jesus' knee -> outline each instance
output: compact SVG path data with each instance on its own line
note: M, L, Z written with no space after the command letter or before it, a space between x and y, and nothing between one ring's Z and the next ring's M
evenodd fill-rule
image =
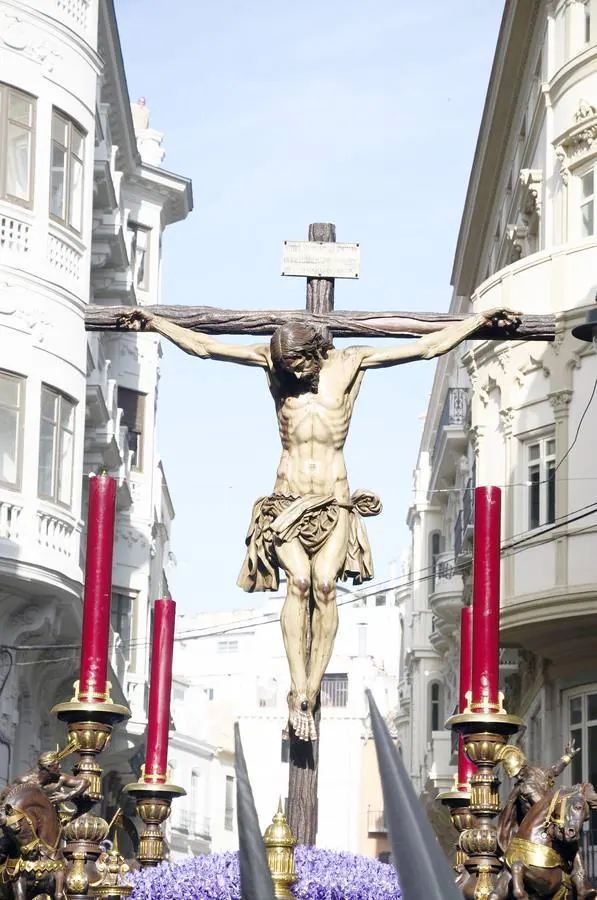
M302 602L307 602L309 598L311 586L311 580L308 572L287 575L288 593L300 600Z
M336 582L335 578L321 576L315 578L313 583L314 597L316 603L325 607L335 602L336 598Z

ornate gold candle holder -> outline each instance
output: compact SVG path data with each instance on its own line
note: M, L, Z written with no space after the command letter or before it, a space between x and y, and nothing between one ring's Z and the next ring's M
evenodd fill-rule
M264 834L264 841L266 848L268 866L271 873L276 898L292 898L291 885L295 883L297 879L295 868L294 849L297 842L285 818L280 799L277 812Z
M116 725L128 719L130 712L126 706L112 702L109 682L102 700L83 701L79 699L78 682L74 682L74 697L69 701L58 704L51 710L59 719L67 724L69 743L79 755L79 760L73 767L74 776L87 779L89 786L81 797L77 799L77 813L72 817L65 816L64 831L66 842L64 853L67 860L66 884L69 898L88 898L94 895L92 883L98 874L96 863L102 853L100 844L108 835L110 826L103 818L90 812L95 803L102 799L101 782L102 770L97 761L97 755L106 748Z
M168 782L162 783L153 783L145 781L142 773L141 781L124 786L123 791L131 795L136 801L138 815L147 827L140 836L139 849L137 859L141 867L155 866L164 861L164 840L161 826L168 818L171 812L171 801L176 797L184 796L186 792L183 788Z
M466 856L460 845L460 836L463 831L472 827L474 822L470 807L470 784L458 785L457 775L455 775L453 789L438 794L436 799L449 809L452 823L459 836L456 843L453 862L453 870L459 874L466 860Z
M499 780L495 772L509 737L518 731L523 724L522 719L507 713L503 708L501 694L498 712L480 709L474 712L467 710L450 718L445 724L464 736L464 750L469 759L477 768L471 779L470 814L472 819L460 834L459 847L465 855L464 865L470 876L463 886L464 896L470 900L487 900L493 889L496 877L502 869L498 848L496 827L493 821L500 811Z

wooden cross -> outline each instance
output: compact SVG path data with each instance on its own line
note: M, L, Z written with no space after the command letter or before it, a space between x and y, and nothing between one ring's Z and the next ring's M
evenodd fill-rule
M307 319L314 323L327 326L335 336L380 338L415 337L431 333L467 317L431 313L334 311L335 277L357 278L359 245L355 244L336 244L335 225L326 223L309 225L309 242L286 242L281 274L307 277L306 310L229 310L211 307L157 306L143 308L181 326L211 334L242 335L270 335L279 325L299 319ZM290 749L289 788L289 823L300 844L315 844L317 828L317 793L319 742L293 740ZM482 327L471 339L553 341L555 336L555 317L551 315L522 316L520 324L515 330L489 326ZM130 308L89 306L86 312L85 323L87 330L119 331L119 316ZM316 727L319 734L320 710L316 714Z

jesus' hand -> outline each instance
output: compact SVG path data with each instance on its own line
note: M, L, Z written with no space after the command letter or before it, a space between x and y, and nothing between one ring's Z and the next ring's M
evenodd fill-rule
M148 331L152 329L152 325L155 319L154 315L140 308L136 308L119 315L117 322L118 327L124 330L137 331Z

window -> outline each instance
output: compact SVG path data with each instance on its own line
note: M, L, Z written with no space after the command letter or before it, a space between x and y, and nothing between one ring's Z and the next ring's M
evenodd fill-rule
M238 640L222 640L217 642L217 653L236 653L238 650Z
M430 594L434 592L436 588L436 565L441 551L442 537L441 533L436 531L431 533L429 540L430 542L430 554L431 576Z
M127 228L131 233L131 261L133 272L133 280L134 286L146 291L149 286L149 251L150 229L129 220Z
M0 198L25 207L31 207L33 196L33 173L35 102L32 97L8 85L0 84Z
M38 483L38 494L42 497L67 506L71 505L73 474L74 413L75 405L73 401L51 388L42 385Z
M594 232L594 203L595 199L594 192L594 171L591 171L580 177L581 191L581 202L580 206L581 212L581 237L593 236Z
M346 707L348 700L348 678L347 674L326 674L323 678L321 686L321 705L327 707Z
M588 45L591 41L591 17L590 0L585 0L584 5L584 43Z
M225 795L225 818L224 825L226 831L233 831L234 801L234 776L226 776Z
M547 438L529 444L527 448L528 490L528 526L530 530L555 521L555 479L556 457L555 439Z
M288 763L290 758L290 739L283 737L281 743L281 763Z
M200 786L200 770L193 769L191 776L190 805L192 813L196 815L199 810L201 805Z
M564 730L575 742L576 747L581 749L579 753L574 756L570 765L569 783L574 784L584 782L597 783L597 687L593 686L592 690L570 692L567 697L567 703L565 707L568 715L568 728ZM591 828L595 829L597 825L597 814L593 811L591 815Z
M78 126L63 114L53 110L52 119L50 197L50 213L53 218L79 234L82 229L83 165L84 134Z
M131 636L131 625L132 603L131 597L121 593L113 592L111 599L111 625L114 632L119 635L124 647L125 655L128 656L128 652Z
M16 488L20 487L23 438L24 402L25 398L25 379L6 372L0 372L0 485Z
M146 395L136 391L118 386L118 406L122 411L121 425L127 427L128 437L128 447L131 454L130 466L134 471L142 471L143 455L143 444L144 416Z
M439 731L443 726L442 718L443 696L443 686L438 682L432 682L429 687L429 728L430 732Z
M363 657L367 656L367 623L358 623L358 656Z
M386 594L382 593L375 595L375 606L377 607L381 607L386 606Z

